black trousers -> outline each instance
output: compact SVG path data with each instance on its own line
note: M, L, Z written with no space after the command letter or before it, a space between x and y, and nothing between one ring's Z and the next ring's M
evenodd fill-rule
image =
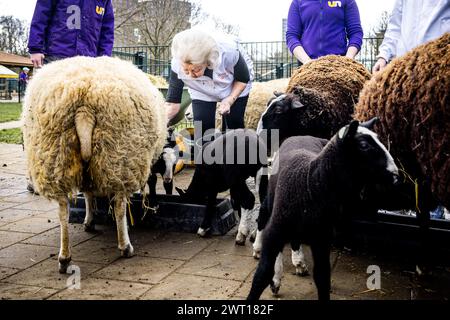
M202 136L206 130L215 128L215 123L216 109L217 103L200 100L193 100L192 103L193 113L194 117L194 121L201 121L202 125ZM227 129L233 129L244 128L244 115L248 100L248 96L244 96L237 99L230 109L230 113L226 117Z

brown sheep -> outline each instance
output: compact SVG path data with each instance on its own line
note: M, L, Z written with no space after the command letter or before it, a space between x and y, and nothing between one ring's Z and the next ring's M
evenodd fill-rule
M316 90L318 92L325 95L325 99L333 101L336 115L340 115L340 118L346 120L334 125L337 129L350 122L354 109L354 105L357 103L359 95L366 81L370 79L371 75L363 65L350 58L334 55L327 55L304 65L297 69L292 76L287 89L287 93L296 93L300 87ZM330 138L335 132L329 136L323 138Z
M401 165L405 166L405 170L412 179L420 181L429 180L433 195L446 207L450 207L450 64L450 33L446 33L441 38L418 47L402 57L394 60L382 73L378 73L371 81L367 83L360 95L360 100L355 109L355 119L362 121L376 116L381 120L375 128L381 139L389 148L394 157Z

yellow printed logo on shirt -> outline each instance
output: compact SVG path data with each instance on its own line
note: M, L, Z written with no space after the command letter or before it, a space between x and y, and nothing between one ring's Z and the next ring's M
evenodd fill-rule
M328 1L328 6L332 8L339 7L341 7L342 3L341 5L341 1Z
M105 8L104 7L96 6L96 13L100 15L103 15L105 11Z

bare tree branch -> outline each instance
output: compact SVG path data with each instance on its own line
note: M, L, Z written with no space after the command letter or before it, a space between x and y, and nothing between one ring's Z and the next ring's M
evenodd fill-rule
M201 5L194 0L113 0L116 14L116 27L115 29L119 45L134 45L138 44L155 45L168 45L175 34L190 27L194 23L198 23L202 13ZM136 29L141 38L135 36Z
M0 16L0 51L4 51L9 53L27 56L27 49L29 28L27 26L25 22L11 16Z

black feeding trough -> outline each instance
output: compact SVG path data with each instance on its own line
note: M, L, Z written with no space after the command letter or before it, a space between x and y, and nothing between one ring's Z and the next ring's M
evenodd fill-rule
M130 205L126 212L131 211L135 225L148 226L153 228L166 230L196 233L200 225L205 214L206 209L206 205L188 204L182 202L179 196L175 195L157 195L158 205L157 212L144 208L141 194L135 193L130 199ZM215 213L212 223L211 235L223 235L233 228L237 222L230 200L218 198ZM94 205L95 210L94 217L95 224L105 224L113 221L113 207L108 198L96 198ZM81 193L69 205L69 223L83 223L85 215L85 197Z

